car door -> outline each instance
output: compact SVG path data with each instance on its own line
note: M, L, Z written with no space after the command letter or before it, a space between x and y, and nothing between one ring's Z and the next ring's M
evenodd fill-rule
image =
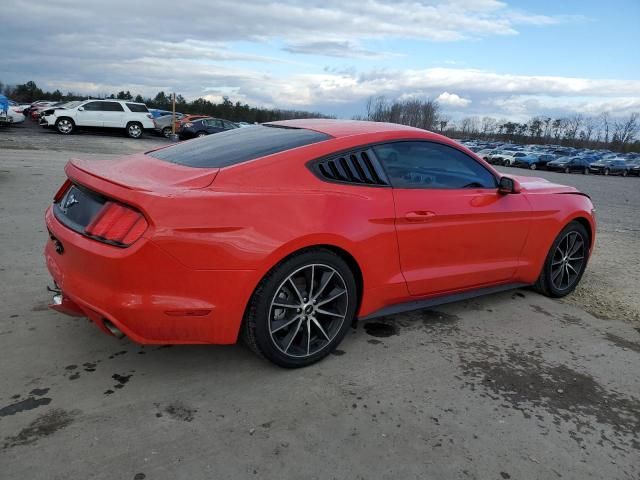
M122 105L118 102L102 102L103 114L103 126L110 128L123 128L126 126L125 111Z
M88 127L102 127L104 124L103 113L102 101L92 101L80 106L79 106L76 114L75 121L76 125Z
M401 268L411 294L420 296L450 292L476 287L507 283L514 277L529 230L531 209L525 195L498 193L496 177L481 163L460 150L440 143L423 141L404 141L375 146L374 151L385 169L394 188L395 218Z
M209 119L204 121L207 126L207 132L210 134L218 133L224 130L223 124L221 120L217 119Z

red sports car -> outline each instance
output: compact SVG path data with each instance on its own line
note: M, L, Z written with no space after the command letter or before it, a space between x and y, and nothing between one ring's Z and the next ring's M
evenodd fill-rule
M111 161L71 160L66 167L67 180L45 213L50 238L44 251L48 268L55 281L53 309L89 318L104 331L144 344L230 344L241 334L254 351L283 367L311 365L335 349L356 318L368 319L531 284L547 296L560 297L571 292L583 276L595 239L594 208L587 194L537 178L503 176L469 150L438 134L394 124L316 119L278 122L230 131Z

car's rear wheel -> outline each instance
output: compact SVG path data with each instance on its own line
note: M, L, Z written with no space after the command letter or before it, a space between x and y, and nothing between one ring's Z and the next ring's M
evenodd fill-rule
M335 253L325 249L316 249L296 254L277 265L260 283L253 295L246 313L243 326L243 338L252 350L276 364L288 368L304 367L320 360L334 350L344 337L354 319L357 303L357 291L354 276L346 262Z
M583 174L588 175L589 173L589 168L587 167L585 167L583 171Z
M622 172L622 176L625 177L628 175L628 171L627 170L623 170Z
M143 132L143 127L141 123L137 122L131 122L126 126L126 130L128 137L136 139L141 137Z
M608 176L610 172L611 171L607 168L605 168L603 174L604 172L604 175Z
M162 129L162 135L166 138L168 138L172 133L172 128L170 127L166 127Z
M570 173L570 169L569 167L565 167L564 169L564 173L568 173L566 174Z
M562 297L572 292L579 283L586 268L590 245L588 232L582 224L574 221L568 224L560 233L555 240L547 256L541 273L535 285L536 289L545 295L552 297Z
M62 134L70 134L73 132L75 125L73 121L69 118L60 118L56 120L55 126L58 132Z
M198 137L202 137L207 136L207 132L203 131L198 131L200 132L197 132L196 136Z
M537 169L537 165L536 163L532 163L530 166L531 171L532 170L536 170Z

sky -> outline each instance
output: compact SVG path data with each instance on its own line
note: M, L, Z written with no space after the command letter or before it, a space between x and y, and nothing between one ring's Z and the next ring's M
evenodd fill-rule
M204 97L217 102L222 96L260 106L309 110L344 118L363 113L368 97L382 95L389 99L435 98L451 118L486 115L518 121L537 115L564 116L576 114L595 115L607 110L613 117L640 111L640 0L535 0L527 1L497 0L289 0L283 1L247 0L107 0L3 0L0 10L0 37L2 48L0 81L9 85L34 80L40 87L96 96L124 90L152 97L160 90L179 93L188 99Z

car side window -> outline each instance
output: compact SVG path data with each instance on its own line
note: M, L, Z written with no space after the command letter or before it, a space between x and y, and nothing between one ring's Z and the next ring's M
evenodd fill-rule
M218 128L223 128L223 125L221 120L213 119L209 120L208 119L207 123L209 127Z
M492 189L497 187L496 179L493 174L477 161L466 154L455 148L434 142L420 141L403 141L374 146L373 150L385 169L393 187L398 188L456 189L465 188L483 188Z
M83 105L84 110L87 111L100 111L102 110L101 105L103 102L95 101L94 102L90 102Z
M231 129L236 128L234 124L230 122L226 121L223 121L224 127L226 129Z
M105 111L113 111L122 112L125 110L124 109L120 103L114 102L102 102L103 104L102 109Z

